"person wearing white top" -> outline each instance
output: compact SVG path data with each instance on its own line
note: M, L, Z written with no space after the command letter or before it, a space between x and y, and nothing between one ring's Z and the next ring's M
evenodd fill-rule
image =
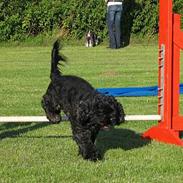
M117 49L121 47L121 18L123 7L123 0L105 0L105 1L107 4L107 21L109 36L109 47L113 49Z

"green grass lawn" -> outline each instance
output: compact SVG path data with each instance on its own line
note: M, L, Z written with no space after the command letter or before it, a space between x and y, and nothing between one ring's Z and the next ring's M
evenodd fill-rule
M79 156L77 156L77 147L75 143L72 139L72 135L69 122L64 122L56 125L52 125L37 123L25 124L0 124L0 183L33 183L91 183L109 182L120 183L126 182L133 183L173 183L171 182L181 183L183 179L183 149L177 146L164 144L154 141L149 141L141 138L140 134L158 122L153 122L141 121L139 122L130 122L123 124L109 132L101 132L97 141L97 146L104 157L103 160L96 163L85 161ZM139 45L134 45L118 50L111 50L101 46L89 49L79 46L65 46L62 51L67 56L69 60L67 65L61 69L64 74L72 74L80 76L86 79L94 86L98 88L105 87L152 86L157 85L158 72L157 59L158 46L151 45L147 46ZM49 83L50 61L50 55L51 47L0 47L0 116L23 115L45 115L40 105L41 97L45 91ZM157 114L157 97L122 97L117 99L123 104L126 114Z

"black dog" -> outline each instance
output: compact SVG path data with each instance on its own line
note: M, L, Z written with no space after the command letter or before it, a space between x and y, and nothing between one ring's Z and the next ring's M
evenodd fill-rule
M124 121L124 116L125 116L122 105L112 96L106 96L97 92L88 82L83 79L76 76L64 75L60 72L58 67L59 61L65 61L65 57L59 54L59 41L56 41L53 46L52 52L51 65L51 76L50 74L51 81L45 94L42 100L42 106L45 111L46 115L50 122L55 123L59 123L61 120L61 116L60 114L61 110L67 115L71 123L73 138L76 142L79 148L79 154L81 154L84 159L95 161L102 158L101 157L95 146L95 142L97 135L101 128L117 125Z

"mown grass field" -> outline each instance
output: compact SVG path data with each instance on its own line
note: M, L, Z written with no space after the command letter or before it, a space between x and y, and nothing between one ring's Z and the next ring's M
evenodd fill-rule
M85 161L79 156L77 156L77 147L75 143L72 139L72 135L69 122L65 122L55 125L37 123L25 124L0 124L0 182L3 183L43 183L100 183L107 182L121 183L125 182L134 183L181 183L183 179L183 148L143 139L139 135L157 122L139 121L141 122L130 122L123 124L109 132L101 132L97 141L97 147L100 149L103 156L103 160L96 163ZM97 88L106 87L150 86L157 85L158 70L157 61L157 53L158 49L156 45L134 45L118 50L111 50L103 46L88 49L81 46L65 46L62 51L68 58L70 62L61 70L65 74L72 74L80 76L88 80ZM40 105L41 97L45 91L49 82L50 60L50 55L51 47L0 47L0 116L21 115L44 115ZM157 114L157 97L124 97L117 99L123 104L126 114Z

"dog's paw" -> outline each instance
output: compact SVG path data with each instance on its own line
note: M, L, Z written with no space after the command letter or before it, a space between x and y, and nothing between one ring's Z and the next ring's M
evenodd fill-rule
M50 123L55 124L57 124L61 122L62 120L60 115L54 115L56 116L49 117L47 116L48 119Z
M85 154L87 153L83 153L80 149L78 152L79 153L77 154L82 156L84 160L87 160L95 162L102 159L102 158L101 154L97 151L90 153L92 152Z
M88 158L88 160L95 162L101 160L102 160L102 158L101 154L97 151L98 152L93 153L91 157Z

